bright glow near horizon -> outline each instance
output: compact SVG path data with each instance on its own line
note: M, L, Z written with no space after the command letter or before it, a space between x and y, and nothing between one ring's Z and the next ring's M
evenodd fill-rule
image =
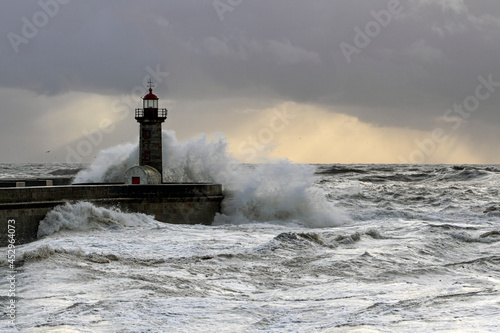
M347 2L315 1L244 1L228 10L215 9L212 2L182 2L170 0L143 5L133 1L84 1L43 0L35 3L8 2L0 14L0 56L0 107L2 118L0 125L0 163L19 162L66 162L70 151L87 148L80 160L90 163L100 150L137 139L138 127L133 116L133 108L140 107L140 95L145 93L144 82L152 77L161 106L170 109L164 128L174 130L181 141L204 133L222 133L230 144L229 150L243 162L257 162L276 157L303 163L500 163L497 144L500 140L500 69L496 55L500 53L500 3L496 1L383 0ZM284 121L278 114L284 110L295 116Z

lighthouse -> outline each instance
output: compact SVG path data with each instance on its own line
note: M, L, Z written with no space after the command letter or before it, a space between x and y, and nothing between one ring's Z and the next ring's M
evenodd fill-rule
M65 202L87 201L97 206L110 207L120 207L123 211L153 215L156 220L169 223L198 224L211 224L217 214L221 212L221 204L223 197L222 184L196 183L179 183L163 176L161 124L167 119L167 110L158 108L159 99L153 92L153 86L151 79L148 86L149 90L142 99L142 108L135 110L135 118L139 124L139 154L137 162L123 174L123 182L116 182L114 173L112 183L73 183L73 178L0 179L0 247L11 246L13 231L15 231L15 242L20 244L36 240L40 233L39 224L51 210ZM122 166L130 164L119 161L110 161Z
M135 118L140 125L139 138L139 166L129 169L125 175L125 184L158 184L162 182L163 178L162 147L162 124L167 117L167 109L159 109L158 104L159 98L153 92L153 85L151 79L148 86L150 91L142 98L142 104L143 108L139 108L135 110Z

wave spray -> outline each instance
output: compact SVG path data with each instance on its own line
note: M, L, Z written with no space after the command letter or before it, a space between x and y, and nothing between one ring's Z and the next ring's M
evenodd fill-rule
M225 138L221 136L212 141L208 140L206 135L201 135L185 142L178 142L174 131L163 131L163 173L165 182L209 182L222 184L225 198L222 203L222 212L216 216L214 224L235 224L255 222L270 222L274 223L293 222L313 227L326 227L335 226L347 221L348 217L327 200L323 191L314 186L316 166L310 165L296 164L286 160L272 160L265 164L241 164L227 150L228 144ZM125 171L138 163L138 145L126 144L101 151L91 166L77 174L73 183L101 183L122 182Z

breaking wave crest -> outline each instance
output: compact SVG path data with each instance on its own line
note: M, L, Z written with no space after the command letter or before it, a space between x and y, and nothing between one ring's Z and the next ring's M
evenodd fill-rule
M225 198L222 204L222 214L218 214L215 220L216 224L280 221L293 221L315 227L336 226L348 220L347 216L334 207L333 203L327 200L323 191L314 186L316 168L311 165L296 164L286 160L271 160L268 164L248 165L239 163L227 150L228 144L224 137L220 136L210 142L205 134L184 142L178 142L173 131L163 131L163 148L164 182L211 182L223 184ZM74 183L121 182L127 169L137 164L138 158L138 145L128 144L101 151L90 168L77 173Z
M69 230L82 231L109 228L107 229L119 228L123 226L136 226L152 221L154 217L143 214L132 214L124 213L117 209L97 207L88 202L78 202L74 204L66 203L65 205L59 206L50 211L40 223L38 229L37 238L41 238L48 235L52 234L61 230Z

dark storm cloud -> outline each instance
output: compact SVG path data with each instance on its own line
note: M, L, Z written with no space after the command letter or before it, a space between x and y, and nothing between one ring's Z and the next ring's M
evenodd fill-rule
M390 18L390 22L370 39L369 45L361 48L347 60L339 45L346 43L355 47L356 27L364 31L367 24L375 21L372 11L381 12L397 0L351 1L302 0L272 1L258 0L220 1L226 5L217 11L213 1L65 1L59 5L58 12L26 43L19 44L17 54L7 36L11 32L22 36L23 16L30 21L41 8L37 2L4 1L0 15L2 71L0 86L26 89L41 94L56 95L71 91L95 92L108 95L125 94L147 74L145 67L159 64L161 69L170 73L167 83L159 86L159 91L173 99L186 100L208 100L243 97L264 100L287 100L324 106L333 110L340 107L365 121L380 125L394 125L427 128L449 108L474 92L478 77L492 74L495 81L500 81L500 67L497 60L500 49L500 4L496 1L425 0L401 1L401 13ZM480 121L499 122L497 107L500 98L498 94L482 103ZM58 0L41 0L43 4Z

